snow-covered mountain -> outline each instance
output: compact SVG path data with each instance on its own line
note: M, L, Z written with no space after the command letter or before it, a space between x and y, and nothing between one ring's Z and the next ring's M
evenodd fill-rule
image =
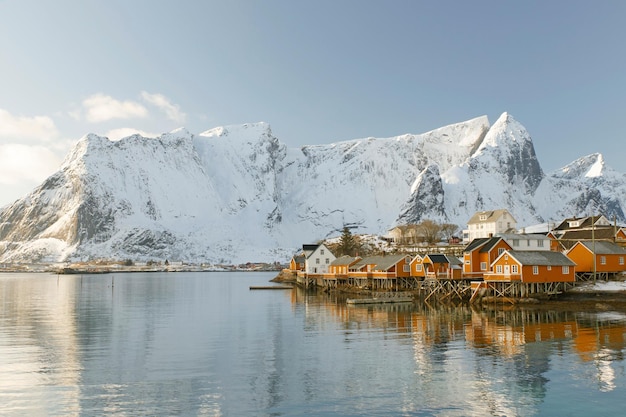
M286 261L300 245L335 235L346 225L354 226L359 233L385 233L395 225L429 219L457 224L461 229L477 210L507 208L522 226L560 220L564 217L601 212L606 216L625 222L626 176L605 166L601 154L588 155L548 175L539 166L529 132L506 112L491 126L486 116L420 134L383 138L368 138L290 150L272 134L269 124L259 123L216 128L194 135L182 129L152 139L134 135L116 142L91 134L80 139L62 164L60 170L25 197L0 210L0 262L108 259L157 260L167 259L200 262Z

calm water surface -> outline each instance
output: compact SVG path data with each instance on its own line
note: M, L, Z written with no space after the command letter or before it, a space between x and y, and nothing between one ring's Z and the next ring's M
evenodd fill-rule
M347 307L345 301L323 294L305 294L298 290L250 291L250 285L267 285L274 273L138 273L105 275L0 274L0 416L302 416L440 416L527 415L614 416L626 414L626 381L624 363L626 339L626 315L606 308L598 312L505 309L475 310L468 307L391 306Z

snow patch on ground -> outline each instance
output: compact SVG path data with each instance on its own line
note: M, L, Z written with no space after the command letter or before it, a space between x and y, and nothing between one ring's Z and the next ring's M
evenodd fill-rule
M575 292L613 292L626 291L626 281L597 281L594 285L594 283L583 284L576 287L571 291Z

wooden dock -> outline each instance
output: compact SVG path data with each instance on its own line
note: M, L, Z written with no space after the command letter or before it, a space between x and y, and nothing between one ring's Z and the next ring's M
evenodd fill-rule
M249 289L252 290L284 290L291 289L295 288L293 286L283 285L267 285L265 286L250 286Z

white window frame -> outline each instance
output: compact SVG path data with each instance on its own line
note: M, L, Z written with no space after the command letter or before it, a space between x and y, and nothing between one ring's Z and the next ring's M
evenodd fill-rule
M539 273L539 269L538 265L533 265L533 275L538 275Z

